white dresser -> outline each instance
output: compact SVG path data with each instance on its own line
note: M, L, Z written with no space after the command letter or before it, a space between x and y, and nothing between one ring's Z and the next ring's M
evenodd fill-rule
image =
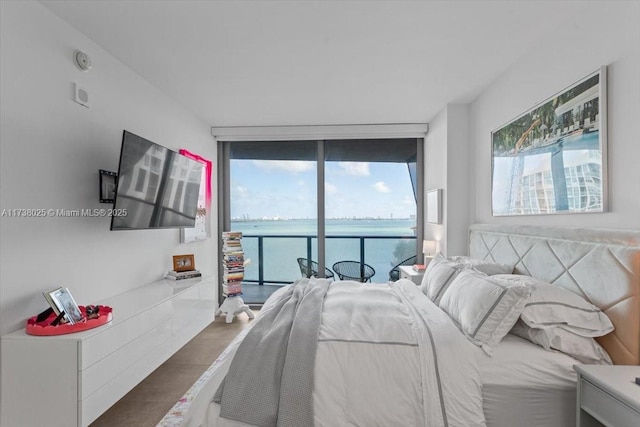
M45 337L28 335L22 330L2 336L2 397L0 426L14 427L43 425L64 427L75 426L87 426L214 320L215 304L215 280L197 278L178 281L161 280L99 302L113 308L113 320L108 324L79 333Z
M574 369L578 372L577 391L577 427L595 426L620 427L640 427L640 385L635 383L635 378L640 376L640 366L635 365L631 366L617 365L613 366L605 365L575 365Z

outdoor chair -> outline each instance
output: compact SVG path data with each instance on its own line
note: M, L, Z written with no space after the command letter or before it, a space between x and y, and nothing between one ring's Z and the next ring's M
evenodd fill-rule
M402 261L393 267L389 272L389 280L391 281L395 281L399 280L400 273L399 268L400 266L404 266L416 264L417 256L413 255L415 256L413 256Z
M303 277L318 277L318 272L319 266L317 262L308 260L307 258L297 258L297 262L298 262L301 273ZM325 278L334 279L334 274L329 268L325 268Z
M333 269L340 279L341 280L354 280L362 282L370 282L373 275L375 275L375 269L366 263L361 263L357 261L340 261L333 264Z

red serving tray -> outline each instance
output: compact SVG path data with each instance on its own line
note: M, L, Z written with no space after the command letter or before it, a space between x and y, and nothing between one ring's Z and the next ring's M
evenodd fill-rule
M41 336L50 336L67 334L84 331L104 325L112 320L112 307L99 305L98 318L86 320L73 324L61 324L54 326L50 326L57 316L54 312L44 321L36 323L36 315L27 320L26 331L27 334ZM80 306L81 313L85 311L85 306Z

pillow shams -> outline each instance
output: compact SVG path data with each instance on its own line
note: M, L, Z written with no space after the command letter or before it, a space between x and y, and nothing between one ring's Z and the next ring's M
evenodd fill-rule
M445 290L439 305L448 314L471 341L480 346L488 353L511 329L519 317L530 294L530 288L519 284L498 281L489 276L471 269L463 269Z
M613 325L608 317L597 307L576 294L564 288L543 282L530 276L512 275L496 275L495 279L523 284L532 288L532 294L530 299L526 304L521 315L523 322L533 328L543 329L559 327L584 337L595 337L605 335L614 329Z
M441 253L437 253L427 267L420 286L422 291L434 302L438 304L447 287L462 269L472 268L488 275L510 273L513 271L513 266L490 261L482 260L464 256L456 256L448 258L444 257Z
M512 334L519 336L543 347L548 350L556 350L564 353L583 363L590 364L612 364L611 358L601 345L592 338L577 335L560 327L556 327L544 329L532 328L525 324L522 320L518 321L511 331Z
M442 254L438 253L430 262L426 270L421 283L420 288L434 303L438 304L445 290L458 274L463 267L461 265L448 261Z
M488 275L503 274L510 274L513 272L514 266L486 260L477 259L465 256L455 256L448 258L451 261L462 264L469 267L473 268L479 271Z

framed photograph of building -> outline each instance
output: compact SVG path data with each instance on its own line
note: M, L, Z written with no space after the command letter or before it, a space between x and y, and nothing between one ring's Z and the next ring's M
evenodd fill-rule
M607 172L606 67L602 67L562 91L550 97L527 112L492 132L492 211L494 216L605 212L607 207Z

